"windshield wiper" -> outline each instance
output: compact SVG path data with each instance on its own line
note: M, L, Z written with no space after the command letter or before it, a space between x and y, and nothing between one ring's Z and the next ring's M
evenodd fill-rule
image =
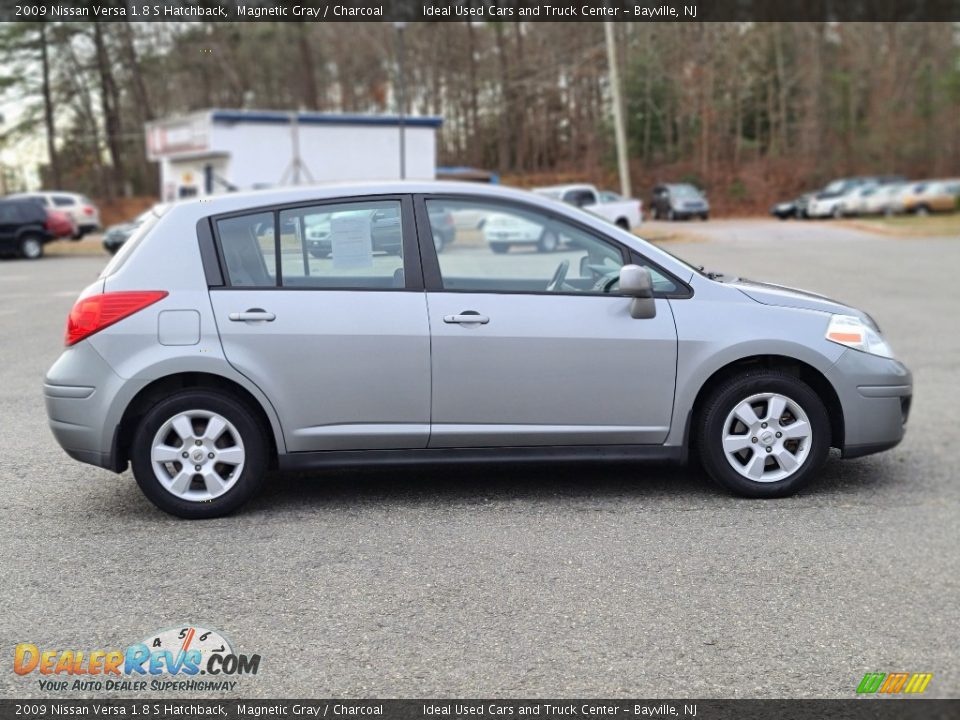
M721 272L709 271L706 270L704 265L697 265L699 266L694 266L696 270L702 274L709 279L716 280L720 278L725 277L725 274Z

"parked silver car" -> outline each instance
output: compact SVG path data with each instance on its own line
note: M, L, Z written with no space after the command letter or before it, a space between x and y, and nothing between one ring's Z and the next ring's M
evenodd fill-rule
M304 468L419 462L622 460L684 460L694 452L713 479L733 492L750 497L779 497L795 492L813 478L832 445L850 458L890 448L903 438L913 383L868 314L818 295L704 272L584 211L517 190L425 182L276 190L179 203L143 223L77 302L67 321L66 349L46 375L45 393L50 425L59 443L76 459L121 473L129 463L142 490L158 507L185 518L214 517L233 511L255 493L269 467ZM438 254L431 239L431 215L441 210L454 218L507 216L543 227L561 239L557 252L493 253L480 231L467 233L452 247ZM377 250L371 218L378 212L400 217L400 254ZM329 220L330 255L313 257L304 227Z

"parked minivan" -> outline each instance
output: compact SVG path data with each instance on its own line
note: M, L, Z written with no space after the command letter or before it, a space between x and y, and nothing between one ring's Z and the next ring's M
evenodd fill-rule
M661 184L654 187L650 204L651 212L655 219L677 220L698 217L703 221L709 218L710 206L704 194L691 184L682 183L680 184Z
M688 264L589 213L527 192L460 183L403 182L273 190L177 203L145 221L77 301L67 320L64 352L47 373L44 390L51 429L69 456L120 473L129 465L146 496L166 512L188 518L215 517L238 509L261 486L268 468L339 468L359 464L458 463L485 461L684 460L695 454L712 478L732 492L759 499L789 495L812 481L832 446L851 458L893 447L903 438L912 392L912 379L867 313L818 295L712 273ZM472 221L503 215L543 228L563 241L556 252L494 253L485 242L463 241L439 254L432 239L431 209ZM399 217L401 247L397 253L381 251L372 240L376 213ZM318 223L329 217L330 256L310 255L305 219Z

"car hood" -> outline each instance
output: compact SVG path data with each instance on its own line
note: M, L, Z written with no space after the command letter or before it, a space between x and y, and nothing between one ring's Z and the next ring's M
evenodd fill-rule
M777 306L812 310L824 312L854 315L863 318L867 317L862 311L845 304L815 293L775 284L760 282L740 278L725 284L739 290L753 300L762 304Z

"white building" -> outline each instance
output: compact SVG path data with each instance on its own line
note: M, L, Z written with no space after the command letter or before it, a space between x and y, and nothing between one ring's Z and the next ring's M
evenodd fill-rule
M397 116L330 114L323 113L211 109L180 117L151 122L146 125L146 144L149 159L160 162L161 197L164 201L248 189L325 182L399 179L401 175L400 149L401 139L401 119ZM443 120L438 117L405 117L402 124L406 179L434 179L436 165L436 133Z

